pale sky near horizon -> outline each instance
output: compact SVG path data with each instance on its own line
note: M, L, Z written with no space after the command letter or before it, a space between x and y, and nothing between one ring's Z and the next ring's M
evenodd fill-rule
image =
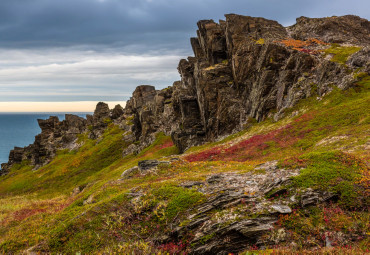
M48 112L52 113L63 112L93 112L98 102L94 101L75 101L73 102L0 102L0 113L4 113L27 112ZM124 101L107 101L109 108L112 109L119 103L122 107L126 106Z
M224 19L224 14L233 13L276 20L284 26L294 25L296 18L301 16L318 17L352 14L370 19L370 0L309 0L141 0L4 0L0 0L0 112L22 112L43 111L54 112L58 111L69 112L93 111L97 102L119 101L123 102L128 100L136 86L146 84L154 85L158 90L171 85L180 78L176 68L180 59L193 55L189 38L196 36L196 21L203 19Z

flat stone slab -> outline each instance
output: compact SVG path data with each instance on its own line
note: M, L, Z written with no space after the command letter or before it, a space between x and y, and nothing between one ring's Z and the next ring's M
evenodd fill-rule
M272 208L278 212L282 214L287 214L292 212L292 209L288 206L284 205L280 205L276 204L275 205L271 205Z
M143 160L138 162L138 166L140 171L144 171L149 170L158 166L161 163L157 160Z

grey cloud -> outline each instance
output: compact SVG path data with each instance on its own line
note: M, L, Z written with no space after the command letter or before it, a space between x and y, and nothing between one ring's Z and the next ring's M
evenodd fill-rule
M91 52L71 50L64 53L60 50L36 51L13 50L0 52L0 101L24 100L49 101L58 97L60 101L73 100L78 97L91 100L91 96L105 101L119 98L125 101L138 84L152 84L160 88L172 85L172 81L180 79L176 68L180 55L164 55L160 56L150 55L126 55L102 52ZM20 65L16 62L26 62L26 64Z
M179 59L192 55L189 38L196 35L196 22L201 19L223 19L225 13L231 13L275 19L284 25L292 25L298 16L318 17L349 14L355 14L369 19L370 2L366 0L313 0L309 1L291 0L0 0L0 101L67 101L92 100L103 101L127 99L138 84L151 84L161 88L170 85L179 78L176 68ZM132 62L133 57L138 61Z
M2 0L0 4L0 46L6 47L57 46L67 46L79 44L95 44L127 46L133 44L141 44L146 45L150 48L160 48L166 46L172 49L187 44L189 35L195 34L195 24L198 19L206 19L210 18L217 19L223 18L223 14L233 12L253 16L263 16L267 18L275 19L284 24L293 23L295 18L302 15L311 16L321 16L338 15L352 13L367 17L370 4L365 0L346 1L342 0L312 1L282 0L164 0L107 0L103 1L95 0Z

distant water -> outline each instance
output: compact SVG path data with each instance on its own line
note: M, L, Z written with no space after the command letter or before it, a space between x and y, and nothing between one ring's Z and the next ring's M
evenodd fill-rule
M65 119L65 113L0 113L0 164L8 162L9 153L15 146L19 147L23 147L33 143L35 136L41 132L41 130L38 125L37 119L46 119L52 116L57 116L59 119L61 121ZM85 118L87 114L92 114L90 113L71 113Z

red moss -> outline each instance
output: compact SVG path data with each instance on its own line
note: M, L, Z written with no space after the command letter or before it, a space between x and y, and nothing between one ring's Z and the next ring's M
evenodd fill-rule
M174 142L173 144L172 140L170 140L166 141L163 145L162 143L159 147L158 145L158 149L163 149L168 148L174 146Z
M187 251L188 245L189 244L181 242L175 243L176 242L171 242L166 244L160 245L158 248L167 254L178 254L185 255L189 253Z
M297 140L296 136L291 136L291 132L292 126L288 125L280 129L275 130L265 134L256 135L250 138L228 148L217 147L195 154L188 155L185 159L189 162L210 160L215 161L221 160L226 161L230 160L237 161L245 161L252 158L261 156L265 150L272 146L280 147L282 148L290 146Z
M259 134L236 144L228 148L220 147L216 147L197 153L186 156L185 159L190 162L201 161L240 161L240 162L265 156L269 153L269 148L280 149L288 148L292 147L295 143L304 138L314 130L307 128L307 123L314 118L317 113L315 112L309 112L295 119L292 124L287 125L279 129L274 130L264 134Z
M6 225L11 222L14 221L22 221L32 216L43 213L55 213L60 211L64 209L73 202L69 199L66 203L61 203L53 201L44 201L36 203L32 203L28 208L23 208L13 212L6 218L2 221L0 223L2 225Z
M32 209L27 208L19 210L15 212L14 211L13 218L16 221L21 221L27 218L36 214L42 213L48 211L45 209Z

